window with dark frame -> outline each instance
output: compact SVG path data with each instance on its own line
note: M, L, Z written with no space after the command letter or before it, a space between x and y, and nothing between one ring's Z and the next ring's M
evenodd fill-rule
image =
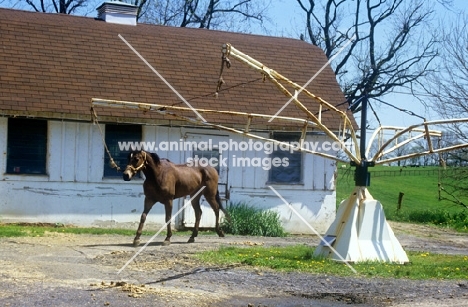
M282 161L287 161L287 166L284 166L284 162L278 167L272 166L269 173L269 182L273 183L288 184L296 184L302 182L302 153L298 151L294 151L292 152L288 149L282 150L278 144L277 148L271 155L271 159L279 158ZM287 143L295 142L299 142L301 134L299 133L273 132L272 138L279 141Z
M126 143L127 145L131 142L140 142L142 138L142 125L124 125L106 124L105 129L105 141L115 163L122 169L126 168L128 154L133 150L130 146L126 149L120 147ZM110 158L105 150L104 163L104 177L121 177L122 173L116 172L118 171L110 166Z
M47 121L45 120L30 119L24 118L8 118L7 149L7 162L6 173L11 174L46 174L47 152Z

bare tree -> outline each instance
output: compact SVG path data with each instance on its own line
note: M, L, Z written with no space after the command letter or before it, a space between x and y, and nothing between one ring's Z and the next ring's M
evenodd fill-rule
M440 36L444 38L443 44L441 44L441 59L436 72L428 76L425 83L420 84L425 90L426 94L431 97L427 104L443 118L451 118L464 116L468 116L468 31L468 15L460 15L457 21L447 28L442 28ZM453 131L456 133L463 131Z
M32 9L37 12L50 12L66 14L73 14L80 8L84 7L88 4L88 0L22 0Z
M261 24L265 17L265 11L269 5L269 1L251 0L164 0L151 2L144 8L147 0L137 0L133 3L142 7L139 18L146 22L164 25L183 27L191 27L211 29L236 30L244 25L248 25L251 21Z
M143 0L122 0L124 2L138 6L138 12L137 19L141 22L181 27L193 27L211 29L219 29L243 32L249 32L250 25L255 22L261 26L266 17L266 11L269 6L271 1L254 0L157 0L153 1ZM98 0L19 0L19 4L12 7L31 9L38 12L42 12L85 15L95 11L96 6L99 5Z
M425 90L424 103L430 107L442 118L450 119L455 118L468 117L468 24L468 15L461 14L455 22L447 27L439 27L442 29L440 35L444 40L440 50L441 56L437 70L431 74L420 85ZM446 137L444 141L449 145L453 145L468 142L468 124L455 124L445 126L446 133L451 137ZM468 150L464 149L448 153L447 158L452 164L461 165L466 165L468 162Z
M408 154L411 153L411 145L407 144L404 145L399 147L395 149L394 153L393 153L395 157L400 157ZM405 160L398 160L397 162L397 166L406 166L409 161L408 159L403 159ZM400 144L406 140L406 138L402 137L400 138L399 138L395 141L395 145L396 145Z
M430 107L442 118L457 118L468 117L468 14L460 14L451 24L445 23L441 30L440 37L444 38L440 51L441 57L436 71L428 76L421 85L425 93L425 98L424 102ZM445 198L459 204L464 204L460 199L468 197L468 173L465 168L468 164L468 150L464 149L447 153L442 156L447 166L456 167L456 171L445 173L442 179L442 182ZM468 142L468 124L455 124L453 125L447 125L444 132L445 136L443 141L448 145L453 145Z
M323 49L329 59L335 57L332 66L344 92L349 100L354 100L366 93L369 98L379 97L391 92L399 87L409 87L414 82L429 73L429 65L437 55L435 39L429 35L423 35L426 27L434 12L432 8L422 0L378 0L328 0L324 1L308 0L296 0L306 15L306 26L304 38ZM340 50L346 43L350 43L344 50Z

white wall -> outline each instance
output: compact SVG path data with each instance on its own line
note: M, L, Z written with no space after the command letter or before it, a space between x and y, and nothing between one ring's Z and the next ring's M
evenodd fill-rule
M289 233L302 233L313 234L312 230L298 218L296 214L280 199L274 193L268 186L272 186L301 216L305 218L316 231L324 233L335 218L336 198L334 178L335 162L318 156L304 153L302 164L303 168L302 183L298 184L277 184L268 182L268 172L258 168L231 168L229 172L230 179L229 184L232 203L244 202L248 204L262 208L274 210L280 214L283 225ZM235 154L237 155L252 156L267 157L263 152L246 152ZM327 139L323 136L308 136L305 141L315 141L322 142Z
M27 222L67 223L85 226L107 226L135 228L138 223L143 206L142 179L126 182L118 178L114 179L103 178L104 150L99 129L91 123L49 121L47 168L48 175L24 175L6 174L7 118L0 118L0 149L4 151L0 158L0 222L22 221ZM303 183L294 185L271 185L305 217L317 231L324 233L335 217L334 162L317 156L303 154ZM312 233L268 187L268 172L259 167L238 167L230 165L221 169L221 177L228 182L232 202L242 202L278 211L287 231L293 233ZM200 141L211 137L214 144L229 138L227 133L208 130L147 126L143 126L143 140L155 142L189 140ZM147 227L158 228L164 224L163 206L157 203L147 218ZM158 151L159 155L174 162L185 162L193 153L189 151ZM268 157L264 152L252 152L230 151L225 153L229 164L234 157ZM214 224L211 209L205 207L201 226L210 227ZM185 222L190 226L193 210L189 209L176 221L179 225ZM174 201L174 214L183 204L183 200ZM249 141L241 136L235 135L230 137L235 141ZM308 140L326 140L324 136L312 136Z
M143 205L142 180L125 183L120 179L103 179L104 153L100 132L97 127L89 123L49 121L47 168L48 175L25 175L5 174L6 166L6 152L7 118L0 118L0 147L3 151L0 163L0 221L5 222L23 221L28 222L66 223L85 226L108 225L113 225L117 224L134 228L139 220ZM162 217L163 213L162 206L157 206L151 214Z

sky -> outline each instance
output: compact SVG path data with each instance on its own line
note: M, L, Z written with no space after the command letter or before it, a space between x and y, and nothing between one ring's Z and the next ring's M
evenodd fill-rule
M264 29L251 30L255 34L292 37L299 38L299 29L304 29L305 20L305 15L298 5L296 0L271 0L271 5L268 11L268 15L270 19L265 25L268 30L267 34ZM396 90L401 93L390 94L385 96L384 101L397 107L409 110L424 117L428 120L434 120L439 119L437 115L424 107L417 99L408 94L401 94L402 90ZM405 126L423 123L420 118L414 117L396 110L388 106L371 102L376 110L382 125L401 126ZM90 5L85 14L90 17L95 17L96 13L95 9L103 0L89 0ZM453 0L455 10L464 10L468 13L468 0ZM11 7L11 3L20 3L19 0L0 0L0 7ZM376 127L378 123L373 114L369 111L368 121L371 127ZM440 9L436 13L447 14L446 10ZM358 121L360 121L359 114L354 115ZM310 72L311 77L317 72ZM436 0L424 0L429 1L436 3Z
M272 35L281 36L298 37L297 30L304 26L304 14L298 6L296 0L284 0L282 1L274 1L270 10L271 15L273 20ZM419 100L408 94L401 94L405 90L401 89L397 93L393 93L385 96L384 101L393 105L399 108L406 109L424 117L428 120L435 120L439 119L437 114L426 109ZM377 110L376 110L382 125L386 125L408 127L406 126L423 123L422 119L401 112L383 104L374 104L376 102L371 102ZM453 0L455 10L463 10L468 12L468 0ZM369 109L368 116L368 121L371 128L374 128L379 124ZM445 10L442 9L435 11L439 14L446 14ZM355 118L360 121L359 112ZM434 0L425 0L430 1L437 2ZM316 72L311 72L311 77L312 75Z

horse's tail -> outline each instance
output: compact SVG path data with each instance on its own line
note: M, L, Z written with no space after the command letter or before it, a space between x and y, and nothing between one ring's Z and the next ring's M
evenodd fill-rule
M221 199L220 198L219 191L218 189L215 197L220 209L225 215L230 224L232 222L231 218L229 214L225 208L223 207Z

